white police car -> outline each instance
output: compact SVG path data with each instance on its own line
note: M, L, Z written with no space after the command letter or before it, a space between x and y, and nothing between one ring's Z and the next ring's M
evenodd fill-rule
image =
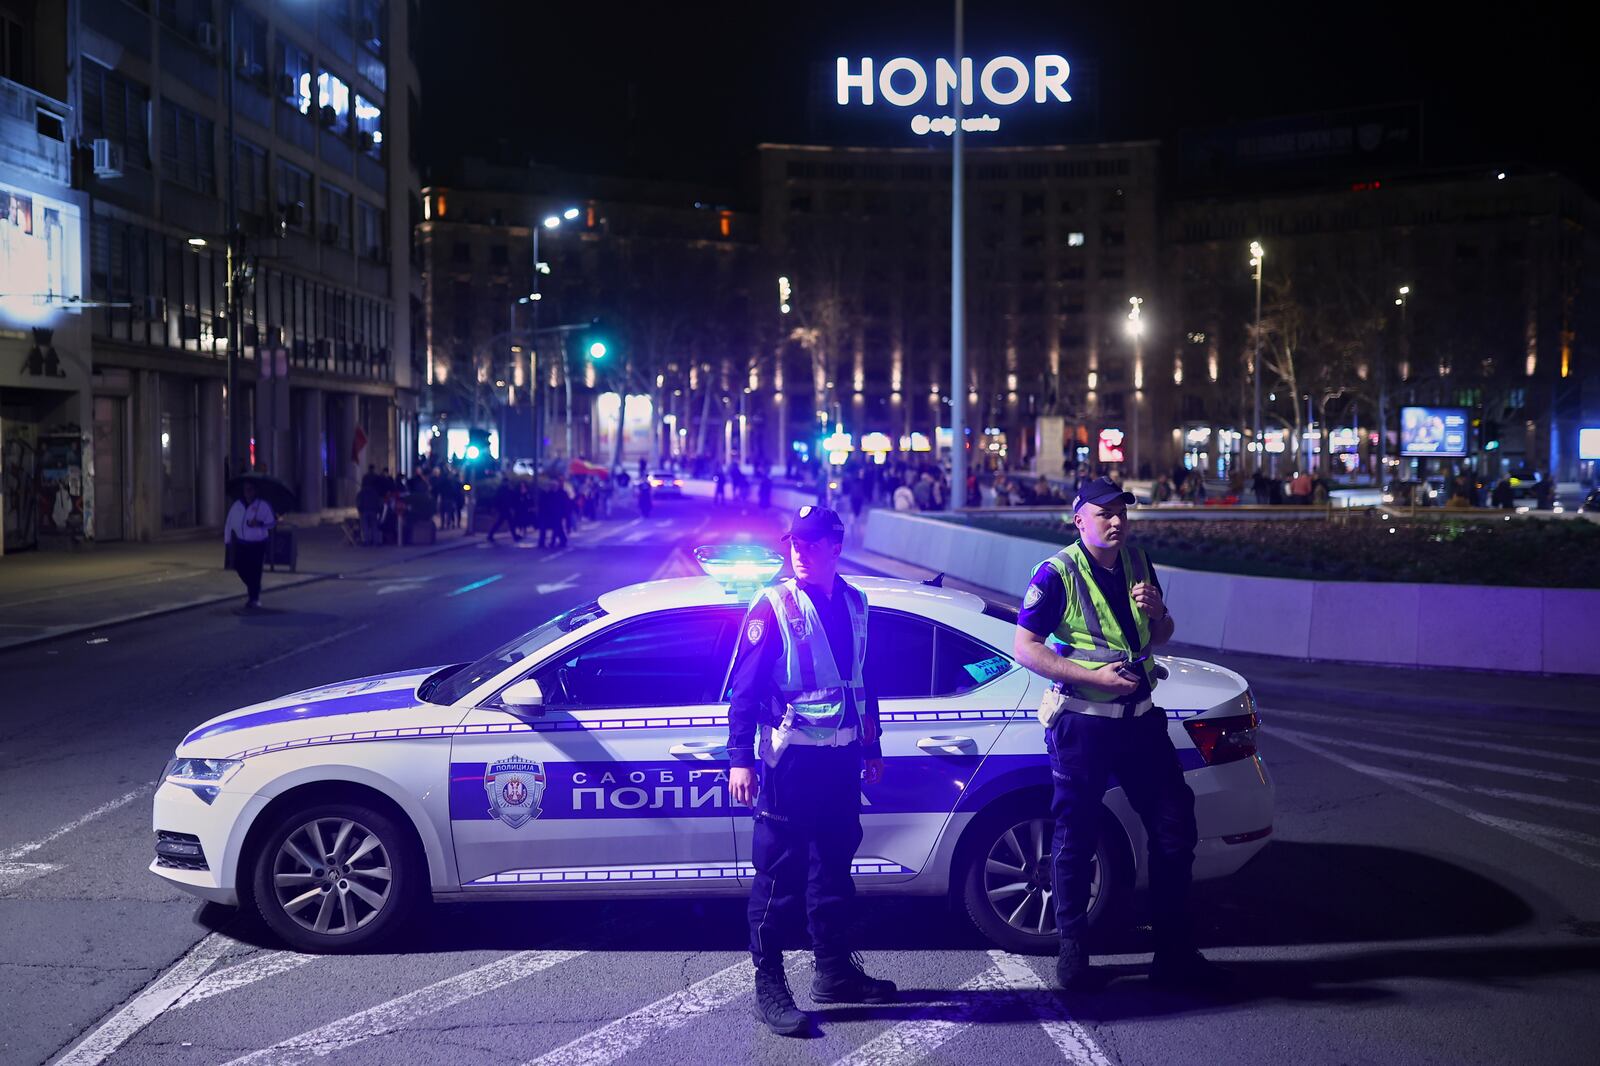
M726 784L726 677L748 598L778 570L775 555L701 550L709 576L655 581L622 588L562 614L474 663L381 675L304 691L218 716L183 738L154 798L155 874L207 900L255 906L285 942L306 951L351 950L381 938L425 900L528 899L743 893L750 877L750 813L730 804ZM1014 620L970 594L899 580L851 576L871 602L868 679L880 697L886 770L882 783L863 788L863 840L853 868L862 893L952 895L993 942L1014 952L1054 950L1050 879L1049 769L1035 712L1045 685L1010 658ZM1251 694L1240 675L1204 662L1163 656L1171 676L1157 691L1198 805L1197 879L1231 874L1263 847L1271 830L1274 786L1254 747L1257 723ZM1144 874L1145 839L1140 822L1116 788L1107 793L1090 922L1112 921Z

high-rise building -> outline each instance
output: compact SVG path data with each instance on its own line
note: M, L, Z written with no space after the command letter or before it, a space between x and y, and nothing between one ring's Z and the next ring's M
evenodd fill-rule
M1148 388L1166 331L1157 255L1158 147L1153 141L1042 147L970 148L966 154L967 418L972 451L995 462L1027 466L1040 454L1054 476L1064 460L1100 461L1097 445L1107 430L1133 460L1166 416L1162 395ZM811 449L836 426L858 441L870 433L904 451L933 449L950 426L950 331L951 163L949 150L765 145L760 147L762 241L774 271L790 281L780 365L791 445ZM1145 331L1136 340L1127 328L1132 307L1139 306Z
M72 6L72 143L78 148L79 186L88 194L89 257L84 285L93 345L94 532L103 539L142 539L223 522L225 467L261 469L294 487L305 512L350 505L367 463L404 473L415 451L416 377L411 340L416 295L410 251L410 223L421 211L414 137L419 102L415 52L419 0L84 0ZM228 403L230 337L235 342L238 396ZM237 414L238 455L229 456L229 409Z

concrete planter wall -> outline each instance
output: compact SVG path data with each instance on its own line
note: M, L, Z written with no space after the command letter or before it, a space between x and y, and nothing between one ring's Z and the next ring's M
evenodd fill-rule
M1523 588L1406 583L1330 582L1232 575L1160 566L1159 575L1178 624L1178 641L1222 650L1326 660L1526 672L1600 675L1600 590ZM864 547L990 589L1019 595L1034 567L1067 542L1057 544L972 529L957 523L879 509L872 512Z

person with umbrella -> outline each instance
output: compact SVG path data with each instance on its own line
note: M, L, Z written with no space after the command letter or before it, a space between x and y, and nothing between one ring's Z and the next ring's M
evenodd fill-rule
M232 505L227 517L224 537L225 545L232 545L234 568L246 587L248 608L259 608L262 570L271 532L277 523L276 514L271 504L261 496L257 479L245 477L238 480L240 496Z

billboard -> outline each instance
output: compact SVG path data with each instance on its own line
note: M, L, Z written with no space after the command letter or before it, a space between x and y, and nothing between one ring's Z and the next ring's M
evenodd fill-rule
M1590 428L1581 428L1579 432L1579 460L1600 460L1600 427L1592 427Z
M1124 432L1118 428L1107 428L1101 430L1098 437L1098 458L1101 463L1124 462Z
M1465 408L1405 406L1401 409L1400 442L1402 455L1417 457L1465 457L1467 453L1468 412Z

